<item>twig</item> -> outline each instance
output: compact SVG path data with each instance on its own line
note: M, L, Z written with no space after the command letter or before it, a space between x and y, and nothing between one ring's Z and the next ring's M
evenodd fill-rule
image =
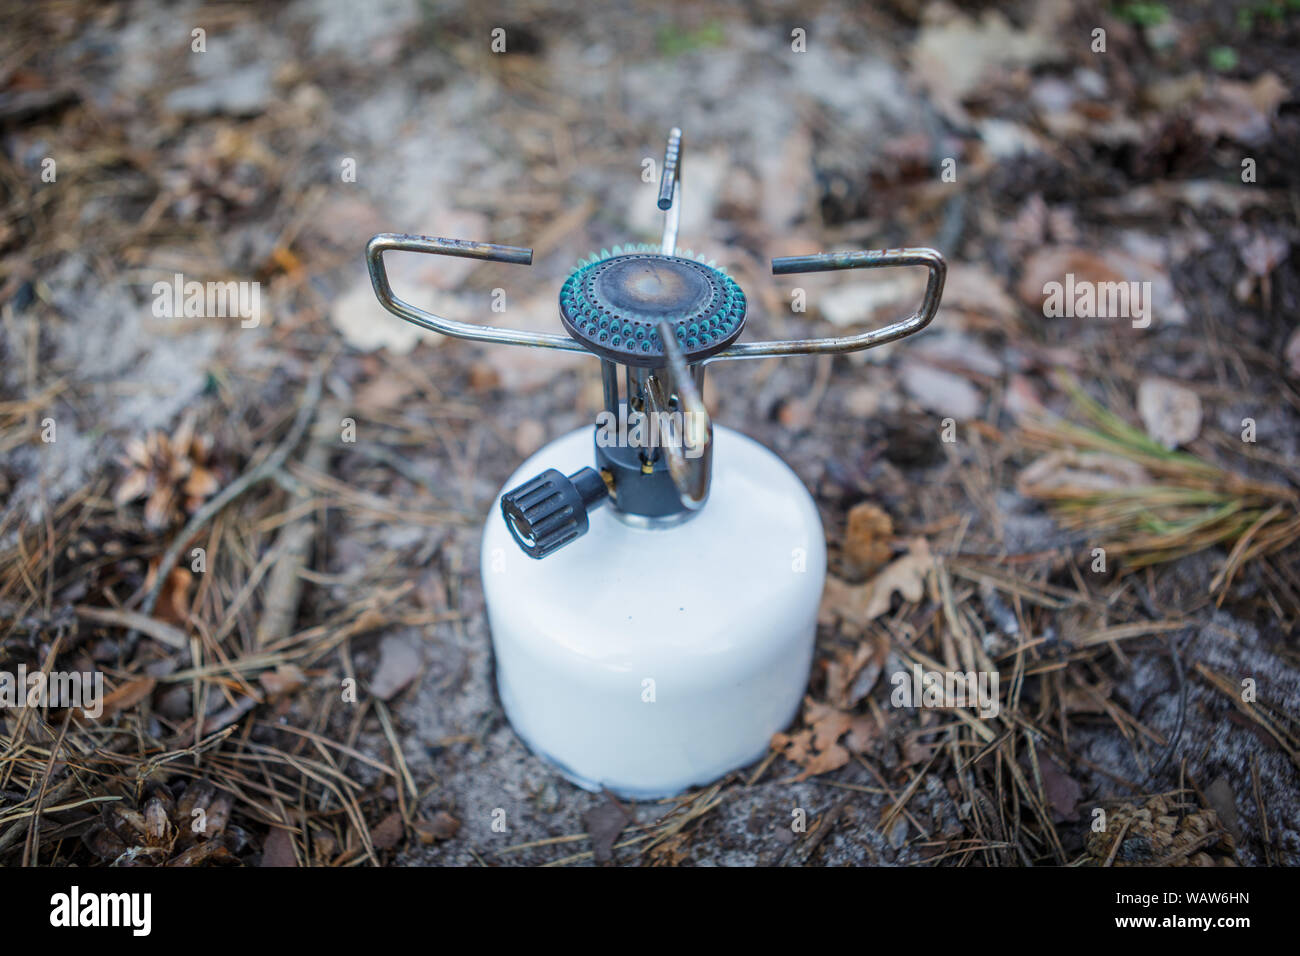
M29 820L29 828L22 858L22 866L26 867L35 863L36 856L39 852L38 837L41 813L48 789L49 780L71 721L72 711L70 707L65 713L63 724L58 737L51 749L50 754L37 796L32 814Z
M849 796L843 796L823 815L814 833L808 835L801 844L792 844L791 848L793 852L788 860L784 853L780 866L794 865L804 866L812 857L821 843L837 823L849 801Z
M317 530L314 512L308 511L287 524L278 535L276 548L281 554L269 573L264 597L262 618L257 631L257 646L274 643L288 636L296 618L302 590L301 571L306 564ZM329 445L314 434L304 457L304 466L315 472L323 472L328 468ZM335 404L327 402L321 405L315 419L317 425L338 413ZM294 501L301 505L310 495L300 485L293 495Z
M121 609L76 605L74 611L78 617L96 622L130 627L133 633L139 631L159 642L180 650L188 648L189 640L179 628L143 613Z
M27 815L23 813L0 837L0 854L8 849L16 840L18 836L28 829ZM70 775L45 794L45 800L57 802L62 800L72 789L77 781L76 775ZM46 812L55 812L67 808L58 806L49 808ZM37 814L33 810L32 817Z
M1130 817L1125 819L1120 829L1113 842L1106 858L1102 865L1104 867L1111 867L1122 844L1124 837L1132 822L1133 818Z
M1271 850L1271 840L1267 814L1261 791L1258 767L1258 754L1251 753L1251 769L1254 797L1261 828L1261 842L1263 846L1266 865L1273 865Z

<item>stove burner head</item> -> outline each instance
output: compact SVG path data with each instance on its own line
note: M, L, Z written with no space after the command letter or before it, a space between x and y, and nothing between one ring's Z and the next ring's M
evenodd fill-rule
M881 346L920 331L932 321L939 305L947 265L932 248L849 251L775 258L771 263L773 276L885 267L924 266L930 275L918 310L884 327L848 335L739 343L746 315L746 296L729 276L689 253L675 256L682 206L682 133L672 129L664 156L657 205L664 214L662 241L656 245L617 246L581 262L564 283L558 300L566 334L498 327L448 319L395 297L382 259L386 251L406 251L521 265L532 264L532 249L457 239L397 234L375 235L366 246L367 267L378 299L390 312L422 328L472 341L599 355L604 411L620 421L624 409L654 415L648 436L639 425L626 433L626 441L606 443L599 436L607 421L597 416L596 466L568 474L551 469L501 497L506 527L526 554L540 558L578 537L587 529L586 512L607 502L619 517L642 527L665 527L701 510L708 500L712 472L713 426L701 394L707 362L807 354L833 355Z
M616 363L651 368L665 366L663 346L658 333L659 321L666 319L674 329L686 361L690 364L727 348L743 330L746 307L745 296L733 279L717 269L691 258L641 252L615 255L582 266L567 279L560 292L561 322L572 337L593 352Z

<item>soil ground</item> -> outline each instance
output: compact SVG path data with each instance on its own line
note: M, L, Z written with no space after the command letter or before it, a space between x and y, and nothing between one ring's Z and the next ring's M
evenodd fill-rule
M229 827L204 860L270 864L522 865L1292 864L1300 860L1300 678L1296 508L1300 341L1296 336L1300 13L1292 3L1046 4L631 4L580 12L567 6L301 0L269 8L142 3L7 5L0 71L0 311L1 668L100 669L113 696L99 721L21 707L0 717L0 856L18 863L162 862L185 849L173 830L145 835L119 816L152 800L228 800ZM805 714L763 762L672 803L623 805L566 783L520 744L497 702L478 569L478 534L496 492L525 455L592 418L602 404L596 362L575 356L469 345L418 331L377 306L361 253L372 233L409 232L531 246L532 268L389 256L397 294L454 318L559 332L555 293L579 257L659 235L653 163L671 126L686 130L680 245L724 264L750 297L747 339L829 334L906 315L921 291L902 271L773 278L767 259L824 250L933 245L951 264L942 311L923 336L854 357L730 363L711 369L705 396L715 419L759 439L790 463L817 499L831 548L831 572ZM994 721L890 704L890 676L920 662L985 662L1001 674L1005 713ZM1111 494L1140 475L1155 488L1205 486L1252 521L1207 541L1151 498L1113 527L1098 501L1052 497L1083 482ZM1148 282L1150 320L1045 314L1046 283ZM156 282L258 282L257 320L160 313ZM1086 422L1083 392L1139 437L1181 446L1176 455L1073 444L1047 422ZM881 566L913 573L891 602ZM884 613L863 610L883 586Z

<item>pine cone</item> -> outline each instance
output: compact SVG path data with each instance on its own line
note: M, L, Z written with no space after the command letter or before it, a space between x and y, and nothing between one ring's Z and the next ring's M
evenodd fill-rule
M147 498L144 513L145 523L152 529L163 529L197 510L205 500L218 490L220 483L210 464L211 443L207 438L195 435L193 417L187 413L171 437L159 431L152 432L142 440L134 439L127 443L125 456L120 460L127 472L114 495L115 503L121 506L143 497Z
M122 801L105 804L101 821L85 833L83 843L97 856L115 866L194 866L206 864L238 864L237 854L247 845L247 836L240 828L229 824L233 798L204 781L191 781L177 802L165 787L155 786L139 811Z
M1233 840L1212 809L1201 809L1179 817L1179 808L1166 797L1157 796L1150 798L1142 808L1126 803L1108 812L1105 831L1090 833L1085 842L1086 853L1092 865L1104 865L1114 852L1112 866L1235 866ZM1122 842L1115 848L1117 838Z

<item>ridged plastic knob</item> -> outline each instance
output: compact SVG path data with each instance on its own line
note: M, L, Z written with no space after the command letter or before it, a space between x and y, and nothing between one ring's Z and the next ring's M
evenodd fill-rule
M600 505L609 493L599 473L588 466L567 477L557 469L548 469L502 496L501 509L511 535L526 554L536 559L544 558L585 534L589 527L588 511Z

